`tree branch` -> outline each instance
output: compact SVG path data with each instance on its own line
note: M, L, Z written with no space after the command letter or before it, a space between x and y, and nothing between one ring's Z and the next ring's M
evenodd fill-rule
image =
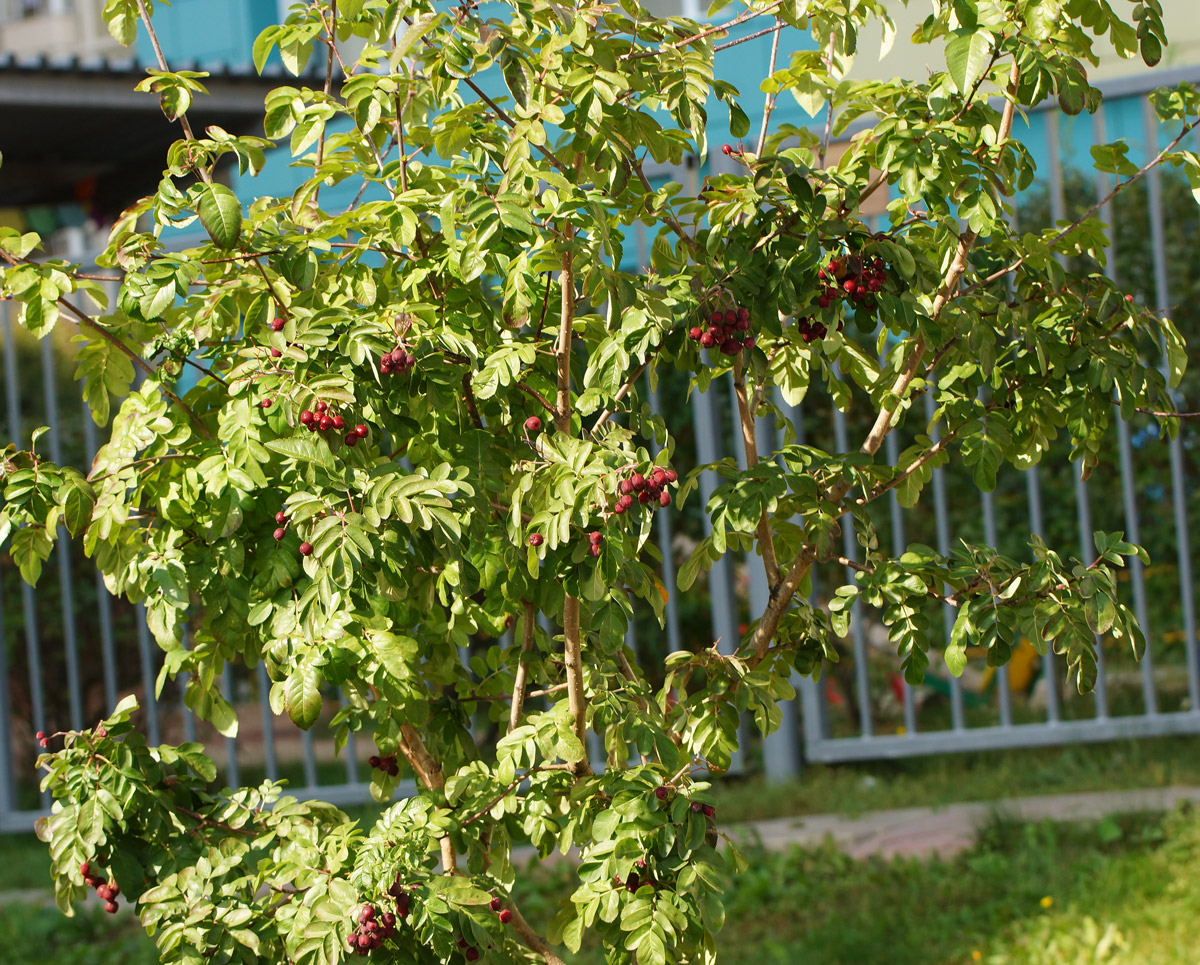
M768 131L769 121L775 105L777 94L770 93L765 95L764 112L760 133L755 152L756 156L761 156L763 151ZM770 78L775 72L781 31L784 25L783 21L777 21L775 29L767 71L767 77Z
M512 925L513 930L518 939L529 949L541 955L547 965L565 965L562 959L557 956L550 947L532 928L511 899L508 906L513 913Z
M170 72L149 15L144 0L137 0L139 15L145 27L160 68L165 72ZM177 117L185 137L190 141L196 140L186 113L182 112ZM198 164L193 166L201 180L207 183L211 183L211 176L207 170Z
M514 686L509 723L509 733L519 726L522 717L528 679L528 659L534 649L535 633L536 607L531 601L523 601L523 613L522 642L514 682Z
M445 784L443 772L440 764L432 757L419 733L411 723L407 722L401 724L401 737L399 747L417 775L429 790L442 790ZM441 838L440 845L444 873L453 874L457 869L457 856L452 842L448 834Z
M746 459L747 469L751 470L759 464L754 422L747 395L744 369L740 354L735 356L733 370L733 382L739 410L741 433ZM763 509L757 527L758 546L762 557L768 586L774 588L779 581L779 571L770 523L767 511Z

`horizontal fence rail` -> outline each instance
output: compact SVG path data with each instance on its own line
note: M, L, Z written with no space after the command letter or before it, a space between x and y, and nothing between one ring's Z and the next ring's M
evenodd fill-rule
M897 553L917 541L948 555L965 530L991 546L1031 534L1090 563L1093 529L1122 529L1135 544L1152 537L1161 548L1149 568L1132 560L1125 589L1149 642L1140 666L1099 639L1100 669L1094 694L1082 699L1066 689L1064 669L1052 653L969 679L952 677L934 660L924 685L904 683L894 648L887 645L877 613L856 602L840 662L815 679L796 677L798 700L784 704L781 728L759 742L748 725L732 771L785 779L799 774L803 761L828 762L1200 732L1200 690L1191 548L1200 440L1189 422L1169 445L1167 475L1148 480L1138 470L1160 443L1142 422L1115 421L1108 462L1085 482L1076 468L1044 462L1022 472L1006 467L995 492L981 494L947 467L937 468L916 509L903 510L893 490L873 521L882 541ZM362 735L336 756L328 727L302 732L270 712L266 669L226 669L222 693L239 710L240 737L223 739L183 706L184 678L153 694L160 660L141 609L112 598L90 563L64 540L36 590L21 582L7 557L0 564L0 734L0 831L26 830L50 805L33 775L36 730L90 726L132 690L142 700L141 725L151 742L204 740L222 761L227 783L288 779L292 793L348 805L369 800ZM664 558L660 576L668 594L663 631L639 605L626 642L645 656L712 644L729 654L770 597L760 562L753 554L723 556L685 598L676 591L676 567L712 528L704 508L720 483L711 469L702 474L694 504L656 510L656 542ZM7 440L27 446L33 427L49 426L44 442L52 459L88 466L102 441L70 379L65 338L35 343L19 336L14 306L0 302ZM688 423L692 436L674 455L683 468L743 456L732 431L739 420L731 380L723 376L702 393L693 386L644 386L650 409ZM761 453L787 442L807 442L844 452L855 446L849 415L814 397L793 408L775 391L773 409L754 426ZM1148 176L1145 203L1154 278L1125 278L1118 246L1104 268L1112 279L1137 285L1148 308L1170 313L1187 279L1169 275L1163 177L1156 169ZM1067 178L1081 166L1063 156L1065 137L1055 113L1041 111L1030 118L1051 223L1071 217ZM1142 89L1120 89L1120 97L1091 119L1086 139L1099 143L1111 137L1105 118L1139 132L1146 153L1161 135ZM847 565L822 565L813 571L812 603L822 604L841 583L852 582L860 548L847 516L840 546ZM923 432L936 407L931 390L910 414L905 432ZM700 170L694 166L655 172L698 189ZM648 240L641 228L629 249L643 264L648 258ZM1088 204L1111 187L1089 172ZM894 465L902 448L896 430L882 452ZM955 611L942 605L941 631L948 641ZM602 743L594 735L588 746L597 768L603 765ZM325 718L345 704L342 695L330 690ZM1093 494L1102 485L1107 496L1096 506ZM710 171L732 162L718 155ZM1112 224L1112 205L1101 216Z

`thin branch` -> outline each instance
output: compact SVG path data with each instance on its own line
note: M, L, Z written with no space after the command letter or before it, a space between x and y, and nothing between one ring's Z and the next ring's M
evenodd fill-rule
M624 383L614 397L614 406L620 403L628 393L647 367L650 359L649 354L646 359ZM605 408L589 431L593 436L614 414L615 409Z
M161 71L170 72L148 12L143 0L137 0L140 18L144 24ZM185 137L190 141L196 140L186 113L182 112L177 117ZM211 176L207 170L198 164L194 168L201 180L207 183L211 183Z
M332 87L333 68L336 51L336 38L337 0L330 0L330 22L326 24L324 9L319 3L317 9L323 28L327 31L328 45L324 90L325 97L329 98ZM318 139L316 162L315 168L319 169L323 163L327 130L327 125L322 123L321 131ZM319 181L312 195L312 205L317 208L321 183ZM343 74L345 69L343 64Z
M523 627L522 642L515 675L509 723L509 732L518 727L523 713L529 669L528 660L534 648L535 638L536 606L531 601L523 601Z
M557 956L550 947L532 928L516 906L510 899L509 907L513 914L512 925L515 935L526 947L542 956L547 965L565 965L562 959Z
M753 470L759 463L754 422L747 395L744 369L740 355L735 357L733 369L733 382L738 405L740 427L748 470ZM779 572L774 543L767 511L763 509L757 527L758 546L762 557L768 586L773 588L779 582Z
M479 429L484 429L482 420L478 410L471 383L471 372L465 372L462 377L461 382L463 390L463 399L465 403L470 417L475 427Z
M515 384L518 389L537 401L552 416L556 416L557 411L554 405L546 397L523 381L518 381Z
M445 781L441 765L432 757L419 733L411 723L406 722L401 725L401 737L399 747L417 775L429 790L440 790L444 788ZM446 834L441 838L440 845L444 873L453 874L457 869L457 857L451 838Z
M748 11L731 20L720 25L707 28L695 34L656 50L646 51L636 54L626 54L620 59L627 60L639 60L659 56L668 51L674 51L715 34L729 31L733 27L771 12L781 5L782 0L775 0L767 6L757 11Z
M1135 410L1140 413L1149 415L1160 418L1191 419L1200 418L1200 412L1158 411L1139 407Z
M764 113L760 133L755 152L756 156L761 156L764 149L770 118L776 102L777 92L765 94ZM781 31L784 25L783 21L777 21L775 29L767 71L767 77L770 78L775 72Z

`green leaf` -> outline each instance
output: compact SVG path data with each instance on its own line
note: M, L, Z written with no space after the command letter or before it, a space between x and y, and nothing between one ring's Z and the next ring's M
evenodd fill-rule
M945 50L946 61L949 74L959 92L964 94L970 91L981 78L986 67L992 48L992 35L986 31L972 32L961 31L949 41Z
M305 730L309 729L319 718L322 704L320 692L321 679L314 667L302 665L293 670L286 680L284 690L285 709L292 721Z
M197 208L201 223L214 243L220 248L231 249L237 244L241 234L242 218L241 204L232 190L222 184L210 183L201 186L199 190L199 200Z

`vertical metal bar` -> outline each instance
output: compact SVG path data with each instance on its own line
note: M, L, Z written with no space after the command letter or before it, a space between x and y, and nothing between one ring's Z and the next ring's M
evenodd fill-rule
M66 526L61 523L57 528L57 544L54 551L57 561L60 588L66 676L69 713L72 728L78 730L83 728L82 692L79 669L71 556L71 538ZM57 465L62 465L63 461L57 394L57 381L55 369L54 347L51 338L43 338L41 342L41 358L45 409L48 429L47 437L51 459Z
M894 487L889 493L889 506L893 551L893 556L900 557L906 550L907 544L902 510ZM916 734L918 727L914 697L911 687L905 679L902 684L903 711L905 734ZM889 465L896 467L899 460L899 445L896 433L892 432L885 437L885 451Z
M1049 189L1051 218L1056 223L1066 218L1066 206L1062 175L1058 134L1058 116L1056 112L1047 112L1045 125L1049 163ZM1089 565L1094 558L1089 499L1086 483L1083 479L1077 462L1074 467L1075 491L1080 532L1082 557ZM1098 671L1094 697L1097 718L1108 717L1107 688L1103 655L1103 641L1097 635L1096 646ZM1061 263L1062 257L1056 256Z
M303 753L303 765L306 789L316 789L319 785L315 754L314 739L311 730L301 730Z
M157 745L160 741L158 710L155 688L156 678L153 665L152 645L144 605L139 603L136 608L137 635L143 691L142 704L146 714L147 728L147 739L151 745Z
M675 563L673 555L672 534L672 510L666 506L656 511L656 520L658 527L658 539L662 560L663 585L667 593L665 611L668 642L671 651L677 651L683 648L679 621ZM656 416L660 415L660 402L657 388L652 388L647 374L647 383L649 403L652 414ZM656 458L661 450L656 441L651 440L652 450Z
M1179 432L1169 443L1173 504L1180 593L1183 614L1190 706L1193 710L1200 706L1200 681L1197 663L1197 630L1193 583L1182 441ZM1161 314L1169 313L1171 307L1162 203L1161 172L1156 165L1148 174L1150 221L1156 293L1156 310ZM1156 114L1148 98L1143 104L1147 156L1153 156L1157 145L1158 129Z
M855 661L856 688L858 699L861 736L868 737L873 736L873 727L869 681L869 659L863 626L861 602L856 598L851 611L851 631ZM845 514L841 520L844 556L851 562L857 562L857 544L853 515ZM835 445L839 453L848 452L848 442L844 414L834 406L833 417ZM846 566L846 578L849 583L855 583L853 567Z
M1040 482L1037 465L1024 472L1026 483L1030 527L1032 533L1044 540L1045 532L1042 510ZM1049 722L1058 723L1061 713L1054 650L1049 646L1043 661L1043 674L1047 684L1046 690L1047 700L1047 714Z
M726 554L714 563L709 575L709 587L712 625L719 652L729 654L735 652L738 642L736 614L737 603L733 593L731 560ZM722 458L719 420L714 402L714 393L721 391L722 383L718 380L711 384L707 393L693 390L691 407L696 438L697 462L702 465L714 463ZM705 537L711 536L712 530L711 520L705 508L719 483L716 471L708 470L700 474L699 491L702 504L701 517ZM744 765L742 741L731 762L731 772L740 772ZM702 352L702 364L708 364L706 353Z
M1012 727L1012 719L1011 698L1007 665L997 668L995 681L1000 721L1000 727ZM997 545L998 539L996 523L994 497L992 492L981 492L981 498L986 544L994 549Z
M1118 415L1117 422L1118 445L1126 535L1130 542L1140 545L1140 526L1136 495L1131 438L1128 423ZM1148 641L1151 635L1146 594L1144 566L1139 558L1134 557L1129 560L1135 616ZM1152 714L1158 712L1151 656L1148 649L1141 666L1145 713ZM1113 283L1118 283L1118 263L1119 253L1115 247L1115 232L1111 230L1104 273ZM1108 142L1104 108L1093 115L1093 133L1095 142L1099 144ZM1114 209L1110 201L1101 208L1100 218L1111 226L1114 222ZM1096 173L1096 193L1098 198L1106 197L1107 189L1104 174ZM1194 675L1189 667L1189 680Z
M256 676L259 693L264 761L264 772L267 779L273 781L278 780L278 765L275 742L274 727L274 716L270 706L269 693L271 684L263 661L259 660L256 669Z
M344 748L346 777L347 782L352 785L358 783L357 764L357 755L354 731L348 731L348 737ZM349 704L342 690L339 686L338 693L339 708L344 708Z
M30 694L32 725L35 730L45 730L46 724L40 656L38 625L33 588L22 580L21 586L22 612L24 623ZM10 441L20 446L23 441L22 423L19 398L15 334L13 323L13 312L9 310L4 313L5 329L4 358ZM43 805L49 805L48 794L42 793Z
M932 470L937 545L939 554L948 557L950 543L946 489L943 470L938 466ZM959 678L951 676L949 682L951 705L952 729L956 731L964 729L965 723L961 682ZM934 445L940 440L940 430L933 420L936 409L932 392L928 391L923 396L926 419L930 424L927 432ZM943 604L944 639L948 645L955 618L954 609L948 604Z
M106 708L110 710L117 704L118 678L112 615L111 597L105 584L103 576L98 568L94 567L94 575L97 597L97 611L100 635L102 669ZM98 449L95 427L90 410L84 401L83 406L83 428L85 448L89 466L94 459Z

